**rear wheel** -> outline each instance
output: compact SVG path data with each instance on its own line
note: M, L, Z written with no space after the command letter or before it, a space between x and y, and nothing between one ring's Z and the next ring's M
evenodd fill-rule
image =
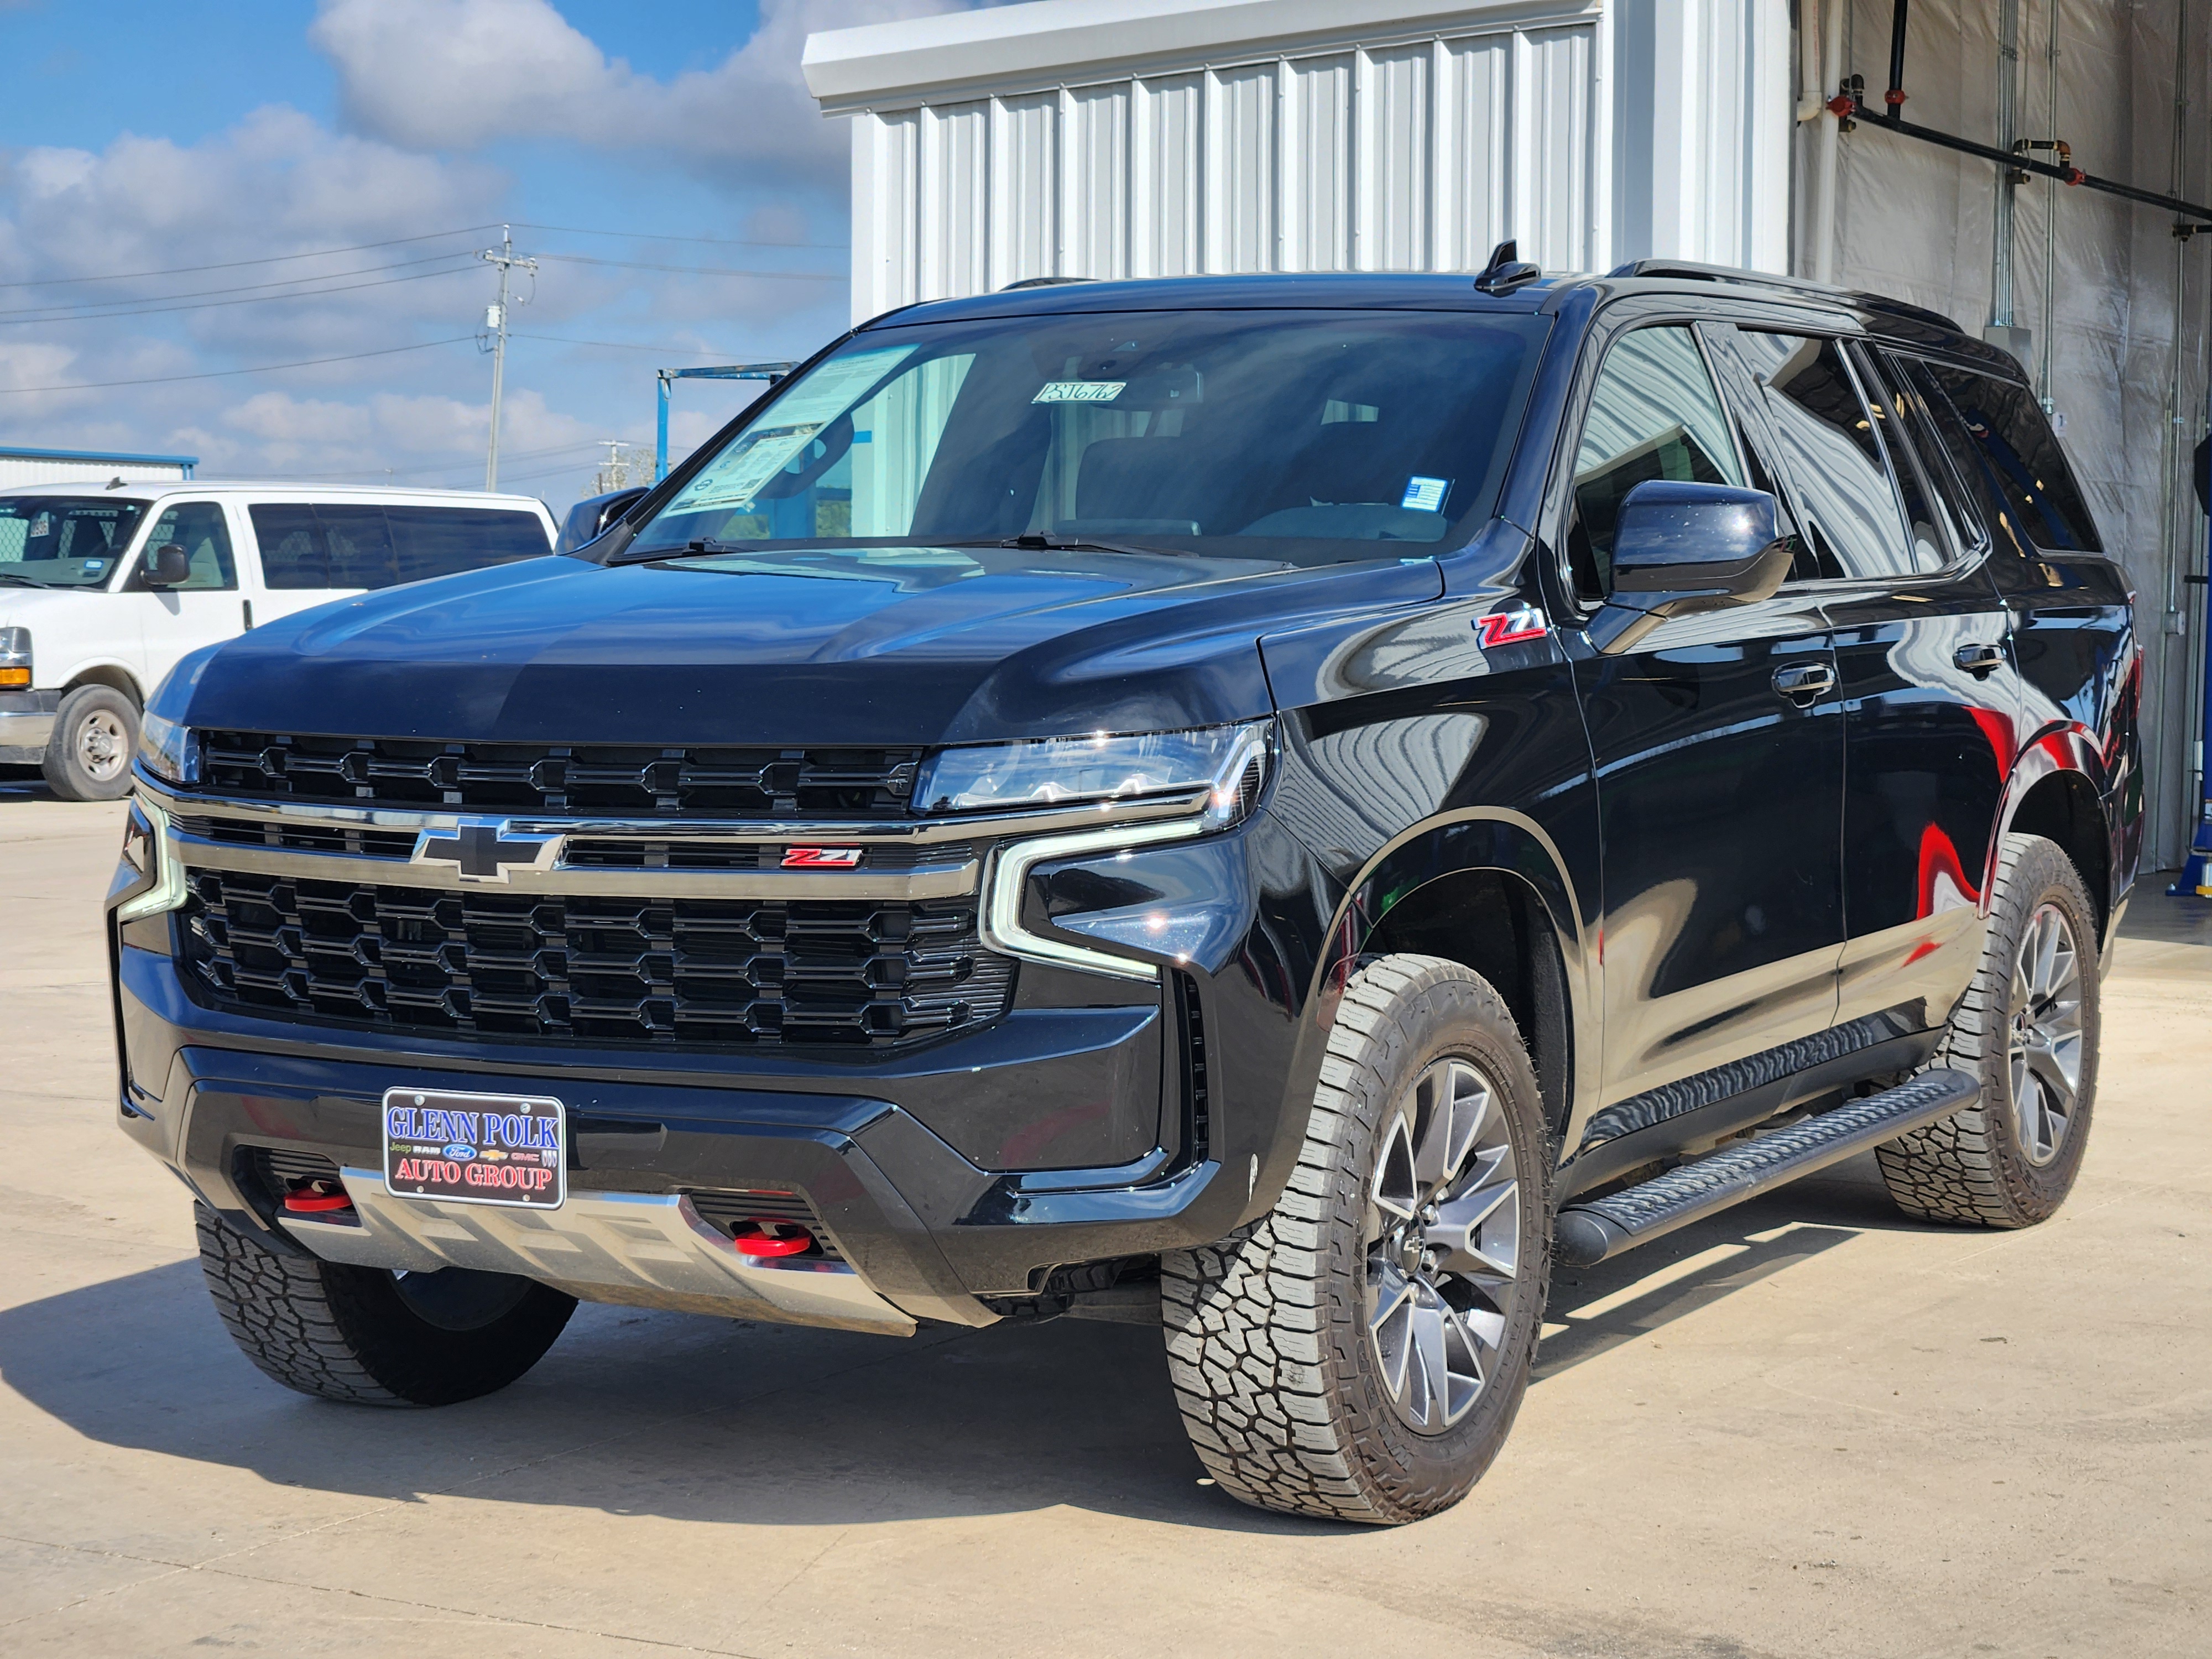
M1404 954L1371 963L1352 980L1339 1007L1298 1165L1273 1212L1218 1245L1163 1257L1162 1302L1172 1378L1191 1440L1214 1480L1243 1502L1283 1512L1386 1523L1411 1521L1451 1506L1495 1459L1527 1389L1549 1273L1548 1146L1533 1070L1510 1016L1492 987L1461 964Z
M243 1352L266 1376L302 1393L353 1404L431 1406L458 1402L503 1389L531 1369L557 1338L575 1308L574 1298L522 1277L453 1268L428 1273L401 1273L281 1254L227 1227L204 1206L195 1206L202 1267L220 1317Z
M2077 870L2058 845L2040 837L2011 834L2002 845L1983 962L1953 1018L1934 1063L1976 1074L1983 1085L1979 1103L1877 1149L1877 1162L1893 1200L1908 1213L1923 1218L2011 1228L2033 1224L2053 1214L2069 1194L2081 1166L2094 1106L2100 1020L2096 913Z
M131 763L138 742L139 713L127 696L108 686L85 684L69 693L61 702L41 764L46 781L58 796L70 800L112 799L127 793L131 785Z

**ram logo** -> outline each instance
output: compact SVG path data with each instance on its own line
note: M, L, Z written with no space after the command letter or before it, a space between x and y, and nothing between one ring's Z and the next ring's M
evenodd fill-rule
M1541 637L1547 632L1547 624L1541 611L1532 607L1489 614L1474 620L1480 644L1486 649Z
M860 864L864 848L854 847L793 847L787 848L781 861L782 868L855 868Z

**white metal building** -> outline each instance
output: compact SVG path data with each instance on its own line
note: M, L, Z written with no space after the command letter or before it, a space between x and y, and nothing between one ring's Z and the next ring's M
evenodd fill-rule
M2186 452L2204 429L2209 238L2175 239L2169 214L2081 189L2009 180L2009 171L1861 122L1850 131L1823 104L1855 72L1879 109L1887 79L1893 0L1040 0L812 35L804 70L825 114L852 118L854 317L1043 276L1137 276L1272 270L1475 270L1505 237L1547 270L1602 270L1634 258L1668 257L1825 278L1926 304L1972 328L1999 325L2039 382L2109 538L2136 577L2146 653L2152 860L2178 863L2197 800L2193 630L2202 620L2204 526L2185 480ZM1912 7L1905 83L1911 120L1991 145L2066 139L2075 166L2168 196L2212 196L2212 0L1923 0Z
M82 479L104 484L118 477L130 481L187 479L192 477L198 460L195 456L126 453L38 447L0 446L0 489L20 485Z

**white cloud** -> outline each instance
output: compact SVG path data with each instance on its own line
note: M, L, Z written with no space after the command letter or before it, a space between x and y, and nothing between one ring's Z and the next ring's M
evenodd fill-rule
M805 34L817 30L956 9L961 0L762 0L757 31L715 70L686 72L665 83L606 55L545 0L325 0L308 36L337 67L345 117L357 130L414 149L463 151L515 137L570 139L603 149L663 150L712 172L761 165L786 167L796 181L818 185L842 173L848 151L843 124L825 120L804 88L799 67Z

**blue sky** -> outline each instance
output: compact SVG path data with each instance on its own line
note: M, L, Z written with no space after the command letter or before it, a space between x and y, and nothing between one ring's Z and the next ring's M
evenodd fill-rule
M797 62L809 30L946 8L939 0L228 0L222 6L0 0L0 59L11 66L0 119L0 441L199 454L202 476L281 476L474 487L481 483L490 366L474 339L497 279L472 253L514 221L518 250L543 258L531 303L513 313L501 485L543 495L558 509L590 489L603 439L651 443L656 367L803 356L842 327L848 313L846 133L805 98ZM679 453L739 406L747 391L696 383L679 388L675 428ZM185 379L328 357L315 367Z

